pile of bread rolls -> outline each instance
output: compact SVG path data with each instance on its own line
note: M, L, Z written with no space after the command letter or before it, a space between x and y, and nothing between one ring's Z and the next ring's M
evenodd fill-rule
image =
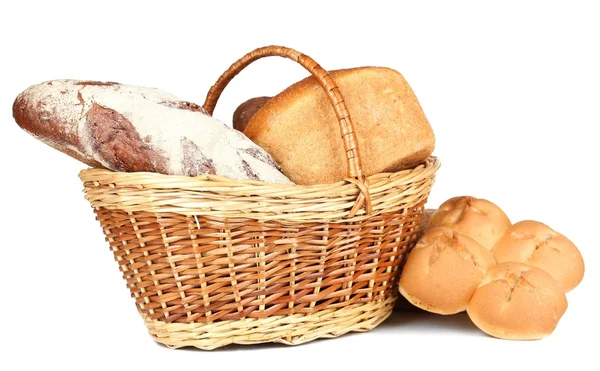
M399 283L399 292L413 305L427 311L443 315L450 315L465 311L476 326L489 335L502 339L525 340L542 339L553 332L567 308L566 294L580 283L584 274L584 262L579 250L568 238L541 222L530 220L521 221L513 224L502 209L488 200L467 196L461 196L448 199L436 210L426 210L423 232L407 259Z

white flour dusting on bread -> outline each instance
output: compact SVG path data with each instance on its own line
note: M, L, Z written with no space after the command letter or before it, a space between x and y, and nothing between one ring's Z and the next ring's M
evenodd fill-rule
M160 90L108 82L65 80L54 80L30 87L18 96L13 107L14 118L21 127L43 142L78 159L91 166L99 166L118 171L150 171L178 175L214 174L240 180L257 180L273 183L291 183L280 171L271 156L241 133L228 127L205 113L202 107Z

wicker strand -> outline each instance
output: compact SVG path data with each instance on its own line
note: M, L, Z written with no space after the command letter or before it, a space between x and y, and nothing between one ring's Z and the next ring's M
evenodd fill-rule
M395 298L390 298L383 301L366 304L354 304L338 309L329 309L321 310L311 314L303 314L284 316L274 316L263 319L247 319L243 321L223 321L208 324L200 323L166 323L148 318L144 318L149 334L158 342L171 348L193 347L204 350L211 350L234 344L241 344L245 345L271 342L289 345L299 345L320 338L334 338L350 332L363 332L371 330L388 318L392 311Z
M397 284L403 257L413 246L425 203L430 192L439 162L433 158L422 166L392 174L378 174L368 178L374 213L368 215L362 210L349 218L355 197L360 193L356 184L343 182L333 185L307 186L277 186L261 183L232 181L217 177L179 177L157 174L123 173L94 169L81 172L87 198L95 211L137 306L155 340L172 347L189 346L210 349L233 343L243 344L269 341L297 344L321 337L334 337L350 331L367 331L388 316L397 294Z
M361 193L357 184L348 181L312 186L268 184L250 181L233 181L218 176L204 175L196 177L168 176L152 173L122 173L99 169L84 170L80 174L80 178L86 185L86 199L96 207L134 211L172 212L195 216L200 209L205 215L234 218L250 216L260 221L277 220L288 220L295 223L328 220L360 221L380 213L400 210L403 205L419 202L423 195L432 187L435 174L440 165L439 159L432 157L425 163L416 167L391 174L378 174L368 177L370 202L372 206L372 214L367 214L364 209L354 209Z

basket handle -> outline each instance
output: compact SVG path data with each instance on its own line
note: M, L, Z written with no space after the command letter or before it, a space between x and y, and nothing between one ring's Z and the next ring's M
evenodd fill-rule
M358 186L361 192L348 216L352 217L364 205L368 214L372 212L371 202L368 190L368 180L362 171L357 139L354 126L345 102L339 88L328 72L324 69L310 57L290 48L273 45L259 48L245 55L234 63L220 76L215 84L210 89L206 97L203 108L212 116L217 102L228 83L247 66L258 59L271 56L277 56L290 59L300 64L314 76L324 90L334 109L338 121L346 155L348 180Z

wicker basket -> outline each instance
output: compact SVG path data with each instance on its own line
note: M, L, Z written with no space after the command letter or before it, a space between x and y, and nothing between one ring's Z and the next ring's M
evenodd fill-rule
M237 181L210 175L194 177L172 176L150 173L127 173L96 169L83 170L80 174L86 197L93 207L139 312L151 336L158 342L174 348L190 346L205 349L212 349L234 343L245 344L271 342L298 344L324 337L335 337L351 331L368 331L390 316L397 296L397 282L404 255L413 246L424 204L428 197L439 162L434 156L413 169L365 177L362 173L357 143L350 116L337 86L325 70L307 56L288 48L273 46L255 50L234 63L209 91L204 107L211 115L221 93L229 81L251 62L266 56L282 56L296 61L312 73L323 87L337 113L347 155L348 178L337 183L311 186L269 184L250 181Z

